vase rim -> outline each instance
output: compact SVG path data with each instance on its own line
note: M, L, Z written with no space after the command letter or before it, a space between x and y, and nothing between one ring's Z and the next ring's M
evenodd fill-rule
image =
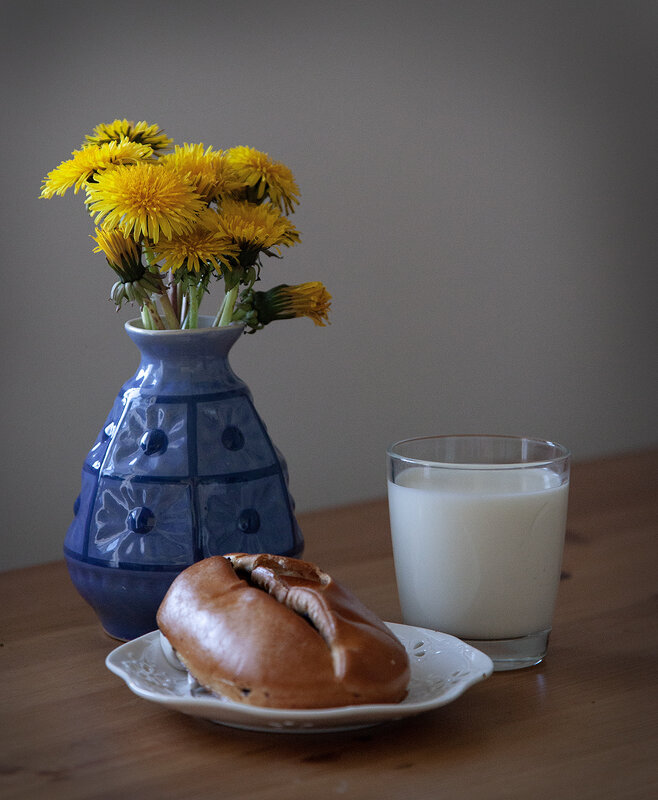
M230 330L242 330L246 327L243 322L236 321L224 326L213 326L212 323L215 317L208 315L199 315L198 320L201 324L196 328L174 329L148 329L144 328L141 318L137 318L131 319L125 322L124 327L127 331L133 331L138 332L143 335L154 336L187 334L196 335L210 331L215 331L220 332Z

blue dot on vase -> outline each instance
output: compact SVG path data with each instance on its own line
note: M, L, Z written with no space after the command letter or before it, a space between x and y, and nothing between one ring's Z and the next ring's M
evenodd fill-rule
M239 516L237 524L240 532L249 534L258 532L260 528L260 517L257 511L252 508L242 509Z
M145 432L139 442L140 446L147 456L160 455L166 451L168 444L168 437L162 429L156 428Z
M136 507L130 511L126 520L128 528L134 532L140 534L147 534L155 527L155 515L148 507Z
M241 450L245 442L244 436L238 427L231 425L225 428L222 434L221 440L224 447L229 450L234 451Z

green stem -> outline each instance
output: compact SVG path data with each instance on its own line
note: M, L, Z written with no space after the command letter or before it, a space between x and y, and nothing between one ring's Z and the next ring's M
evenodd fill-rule
M225 294L216 315L215 316L212 323L212 327L216 327L219 326L220 321L224 308L226 304L227 295Z
M217 324L219 327L228 325L232 321L233 313L239 290L239 284L227 292L222 304L221 313Z
M145 299L144 304L148 311L150 315L152 322L152 327L155 329L164 330L165 326L159 314L155 305L150 297Z
M160 302L169 328L174 329L180 328L180 323L170 299L169 295L165 292L160 295Z
M188 313L188 293L185 291L180 299L180 312L181 328L188 327L184 324L187 319Z
M170 269L168 273L168 285L167 294L180 325L180 297L178 289L178 284L174 281L173 270Z
M152 248L148 245L144 244L143 249L147 264L150 268L155 262L155 256Z
M147 330L152 329L152 324L150 316L148 309L143 305L140 310L143 328Z
M199 294L195 287L190 287L189 298L188 328L198 328Z

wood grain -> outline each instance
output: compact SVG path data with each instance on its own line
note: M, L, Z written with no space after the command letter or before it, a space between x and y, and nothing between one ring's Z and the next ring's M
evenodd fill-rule
M340 797L369 798L551 798L652 798L658 796L658 669L658 627L656 580L658 573L658 451L652 451L574 465L562 581L548 657L542 665L523 671L495 674L448 706L416 718L355 732L312 735L255 733L231 729L169 711L134 696L104 665L105 655L118 644L101 632L94 615L72 587L63 562L0 573L0 656L2 696L0 727L0 796L4 798L141 798L248 798L255 800ZM307 544L305 555L339 578L385 619L400 621L390 545L386 502L378 501L300 516Z

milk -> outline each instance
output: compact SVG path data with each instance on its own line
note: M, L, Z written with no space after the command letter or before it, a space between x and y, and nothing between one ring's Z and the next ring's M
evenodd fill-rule
M517 637L550 629L559 581L567 510L568 483L560 484L560 477L547 468L429 468L408 467L397 475L396 484L388 483L390 518L399 595L405 623L436 629L465 639L493 639Z

